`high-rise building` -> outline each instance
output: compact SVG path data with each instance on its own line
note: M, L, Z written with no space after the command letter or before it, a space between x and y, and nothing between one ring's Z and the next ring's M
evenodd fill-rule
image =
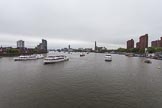
M18 42L17 40L17 48L24 48L25 44L24 46L25 42L23 40L19 40Z
M139 50L140 46L140 42L137 42L136 44L136 48L138 48Z
M97 50L97 42L95 40L95 48L94 48L96 52Z
M69 44L67 50L69 53L73 51L73 50Z
M162 38L161 36L161 40L156 40L151 42L151 46L154 47L162 47Z
M141 49L148 48L148 34L146 34L142 36L139 38L139 48Z
M157 47L157 41L152 41L151 44L152 47Z
M134 40L132 39L130 40L128 40L127 43L127 49L134 48Z
M69 44L68 49L71 49L70 45Z
M157 40L157 47L161 47L161 40Z
M42 38L42 43L41 43L38 45L37 45L36 49L40 52L47 52L47 41L43 39Z
M41 49L45 51L47 51L47 40L43 39L42 40L42 48Z
M162 48L162 36L161 39L161 45L160 45Z

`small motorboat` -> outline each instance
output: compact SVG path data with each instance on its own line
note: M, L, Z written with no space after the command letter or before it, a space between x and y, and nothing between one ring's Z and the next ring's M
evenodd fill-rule
M145 60L144 63L152 64L150 63L153 63L149 60Z
M105 57L105 61L112 61L112 56L110 55L106 55Z
M83 53L81 53L80 56L81 57L85 56L85 54Z
M68 61L69 59L67 56L63 55L56 55L58 56L51 55L53 56L49 56L44 59L44 64L50 64L59 62Z

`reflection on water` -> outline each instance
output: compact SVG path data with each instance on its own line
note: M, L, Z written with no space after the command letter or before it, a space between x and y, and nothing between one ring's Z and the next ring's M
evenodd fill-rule
M31 61L27 61L15 62L12 57L6 58L0 58L0 108L160 108L162 105L162 69L158 69L159 66L162 66L162 61L152 60L152 64L146 64L142 62L146 59L144 58L131 58L120 55L112 55L114 61L110 62L104 62L104 54L89 54L84 57L80 57L78 53L69 54L70 61L54 64L44 65L42 60Z

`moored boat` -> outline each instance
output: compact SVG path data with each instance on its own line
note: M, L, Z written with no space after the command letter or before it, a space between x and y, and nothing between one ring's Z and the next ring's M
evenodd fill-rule
M67 61L70 59L66 56L64 55L56 55L58 56L51 55L53 56L49 56L44 59L44 64L48 64L60 62Z
M105 61L112 61L112 56L110 55L106 55L105 57Z
M32 60L36 60L37 59L35 55L25 55L23 56L15 57L14 60L17 61L21 61Z

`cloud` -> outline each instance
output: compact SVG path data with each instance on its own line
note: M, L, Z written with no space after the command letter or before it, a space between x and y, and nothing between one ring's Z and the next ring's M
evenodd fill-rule
M125 1L117 0L62 0L0 0L0 39L2 44L7 44L12 40L10 40L13 36L15 42L18 38L23 38L27 41L31 41L30 46L34 46L41 38L49 39L49 47L60 47L67 46L64 44L72 44L76 47L93 47L93 42L97 41L101 44L110 48L114 47L115 48L119 46L125 46L126 40L133 38L137 41L139 36L148 33L151 40L158 39L161 35L162 22L161 21L162 17L161 10L162 5L162 1L158 0L123 0ZM4 38L3 34L9 34L8 38Z

